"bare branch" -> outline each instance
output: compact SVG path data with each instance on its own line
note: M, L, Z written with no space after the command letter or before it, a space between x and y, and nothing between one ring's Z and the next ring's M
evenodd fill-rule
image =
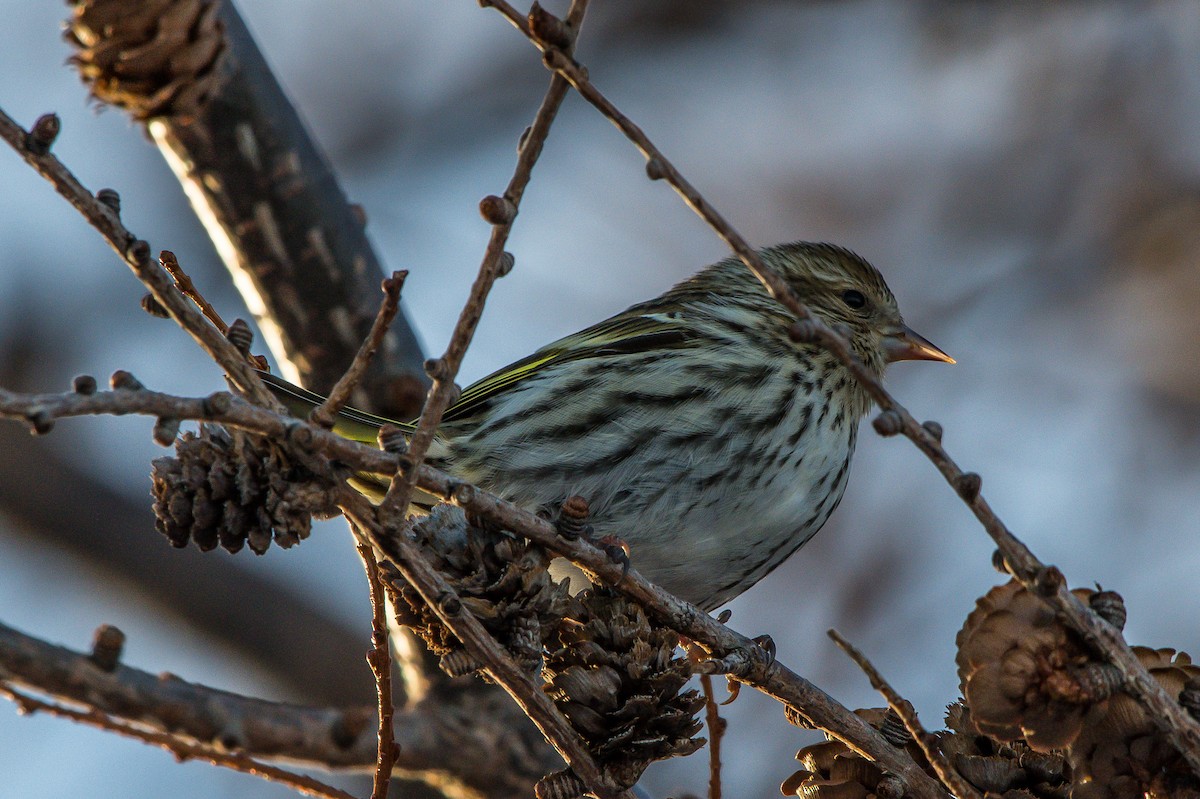
M187 681L169 674L157 675L119 664L109 672L99 668L91 656L39 640L0 624L0 683L24 687L72 705L81 705L108 717L170 736L177 745L232 751L259 760L279 759L311 768L367 770L377 762L377 713L370 704L346 707L310 707L246 697ZM497 748L494 731L477 727L480 716L503 718L502 705L512 705L508 698L480 683L477 690L464 691L476 698L466 703L434 698L407 707L395 717L394 736L400 747L396 776L418 777L465 795L516 795L528 792L533 781L555 765L544 757L547 750L533 730L508 728L506 746ZM455 752L473 767L466 773L444 755Z
M377 762L373 782L372 799L386 799L393 765L399 756L393 738L393 719L394 711L391 688L391 665L389 637L383 584L372 546L360 543L357 548L365 570L370 592L372 615L372 647L367 657L376 681L378 702L378 727Z
M215 765L261 777L271 782L280 783L304 795L334 799L356 799L353 795L309 777L257 761L243 754L225 752L213 747L184 741L175 736L141 728L118 721L95 709L83 711L66 707L61 704L46 702L13 689L0 680L0 693L15 702L23 713L42 712L115 733L159 747L171 753L180 761L200 759Z
M52 184L57 192L71 203L125 261L158 302L171 316L226 372L235 385L254 401L267 407L278 408L278 403L257 378L243 357L175 288L172 281L151 258L149 245L145 241L139 240L125 227L110 206L94 197L49 150L49 142L42 146L0 109L0 136L40 174Z
M859 667L867 676L873 688L881 693L892 710L901 720L946 788L958 799L984 799L977 790L961 777L941 753L936 738L924 728L911 704L896 692L867 658L835 630L830 628L826 633Z
M362 378L375 354L378 350L391 323L398 311L401 291L408 272L398 271L382 281L384 297L367 337L358 350L350 366L321 405L312 411L310 418L313 422L325 427L332 427L334 416L349 400L351 394Z
M115 716L171 735L177 741L211 747L216 743L226 750L236 749L252 757L286 757L295 761L330 766L364 766L374 761L373 709L366 706L344 709L307 707L254 699L187 682L172 675L154 675L118 663L111 671L99 668L89 656L41 641L0 623L0 679L11 685L22 685L65 701L83 704L106 715Z

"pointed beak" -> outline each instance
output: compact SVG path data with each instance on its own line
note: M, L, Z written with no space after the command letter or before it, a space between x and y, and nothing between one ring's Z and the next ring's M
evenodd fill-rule
M883 345L886 361L890 363L905 360L926 360L937 361L954 364L955 360L929 341L906 326L903 326L898 330L883 337Z

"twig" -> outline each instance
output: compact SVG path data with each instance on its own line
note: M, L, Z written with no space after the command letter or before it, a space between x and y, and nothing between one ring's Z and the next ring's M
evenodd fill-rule
M281 407L257 377L238 350L229 342L176 290L172 281L151 258L148 242L137 239L121 222L116 212L93 196L49 150L50 142L40 145L0 108L0 136L40 174L50 182L58 193L71 203L125 261L158 302L171 316L225 371L234 384L257 403L272 408Z
M93 395L63 394L23 395L0 390L0 415L29 421L98 414L133 414L213 421L268 436L283 443L304 438L304 446L311 452L319 451L354 471L387 474L398 472L398 456L250 404L222 392L203 399L175 397L148 390L99 392ZM435 495L452 501L484 519L515 532L571 560L600 581L613 586L642 605L662 623L717 653L748 653L758 651L758 645L705 613L650 583L635 570L613 562L607 554L584 539L561 538L553 524L535 514L456 479L425 464L417 470L419 487ZM942 789L908 757L888 744L873 728L808 681L779 662L745 656L737 672L738 679L790 706L813 724L903 779L915 797L943 797Z
M196 287L189 275L185 272L172 252L164 250L160 254L160 263L172 278L179 291L193 302L209 322L215 326L222 335L228 335L228 326L214 307L207 300Z
M391 277L383 279L381 286L384 297L368 335L358 350L350 366L338 381L326 399L310 413L310 420L324 427L332 427L334 417L345 404L365 373L398 311L401 291L408 272L405 270L394 272Z
M368 706L344 708L310 707L251 698L192 683L169 674L152 674L120 663L108 671L98 668L89 655L45 642L0 623L0 679L10 687L21 685L64 702L85 705L111 717L118 717L161 732L169 732L176 741L204 746L220 740L223 750L238 750L249 756L269 758L280 757L326 767L362 766L374 761L373 709Z
M159 256L159 263L172 278L178 291L192 301L202 314L224 337L228 338L230 328L224 321L213 305L206 299L183 269L174 253L164 249ZM244 355L255 369L268 370L268 363L264 356L251 354L247 351Z
M554 75L532 124L522 138L516 166L503 197L487 197L481 204L481 211L493 227L479 271L443 356L427 362L427 372L433 381L416 429L410 441L405 463L417 468L423 463L443 415L455 395L454 381L481 317L487 297L501 271L501 262L508 257L504 250L524 192L559 108L569 89L566 79ZM402 519L417 481L416 468L406 468L396 475L381 506L391 518ZM568 18L571 29L577 32L582 23L589 0L572 0Z
M880 380L857 359L846 341L806 307L778 273L768 267L744 239L681 174L635 123L618 110L590 81L585 71L562 49L538 37L529 24L505 0L488 0L487 5L493 6L541 50L546 67L568 80L576 91L612 122L647 157L647 172L652 179L665 179L682 198L731 248L773 296L801 320L808 322L813 337L835 355L874 399L883 413L895 414L900 431L926 455L975 515L1000 549L1014 576L1053 607L1093 648L1122 672L1126 690L1148 710L1158 729L1171 739L1195 771L1200 774L1200 725L1146 671L1115 628L1102 620L1069 591L1061 574L1053 567L1047 567L1009 530L980 494L981 480L977 474L964 472L941 445L940 437L918 422L883 386Z
M941 753L936 737L923 727L912 705L892 688L866 656L851 644L833 628L826 633L859 667L868 678L873 688L880 692L892 710L899 717L943 784L951 794L959 799L983 799L980 793L961 777Z
M509 693L581 780L602 799L632 796L626 791L620 791L604 776L574 729L545 693L541 691L464 605L446 579L431 566L417 547L406 538L389 535L376 517L377 510L360 494L345 486L339 498L339 505L356 532L365 533L366 542L380 550L408 584L417 591L430 608L476 658L483 663L489 676ZM386 571L381 569L384 579L388 579Z
M356 799L353 795L310 777L260 762L242 754L221 751L213 747L186 742L169 734L143 729L114 719L95 709L82 711L38 699L14 689L0 679L0 694L7 697L17 704L22 713L42 712L128 737L164 749L172 754L180 761L202 759L212 764L263 778L268 781L282 784L304 795L332 799Z
M383 585L372 546L365 544L358 544L357 549L364 566L369 587L372 615L372 647L366 657L376 680L378 703L378 752L371 799L386 799L393 766L398 757L393 736L393 717L394 711L391 688L391 670L390 645Z
M721 744L727 725L727 721L720 716L713 683L712 675L704 674L699 677L705 699L706 717L706 725L709 732L709 782L708 799L721 799L722 792L721 769Z

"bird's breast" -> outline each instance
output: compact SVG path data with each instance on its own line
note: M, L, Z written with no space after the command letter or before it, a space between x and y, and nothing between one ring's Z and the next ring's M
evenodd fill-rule
M819 529L842 497L858 419L838 397L846 383L835 374L815 374L802 363L765 364L746 358L719 364L709 360L657 361L617 382L579 373L512 393L489 421L456 441L457 474L528 508L552 507L575 494L588 500L595 534L617 536L629 544L634 566L667 590L709 609L722 603L763 577Z

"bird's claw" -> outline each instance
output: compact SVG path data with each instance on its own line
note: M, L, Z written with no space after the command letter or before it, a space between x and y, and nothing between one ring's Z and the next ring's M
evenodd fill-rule
M622 565L622 577L627 575L631 566L629 545L625 541L614 535L605 535L596 542L596 546L602 550L614 564Z
M758 646L765 657L765 661L764 665L769 666L775 662L777 653L777 649L772 637L765 634L752 639Z
M754 639L755 647L739 647L728 652L724 656L703 661L696 665L696 674L725 674L735 678L744 678L769 667L775 663L776 655L776 647L770 636L766 635Z

